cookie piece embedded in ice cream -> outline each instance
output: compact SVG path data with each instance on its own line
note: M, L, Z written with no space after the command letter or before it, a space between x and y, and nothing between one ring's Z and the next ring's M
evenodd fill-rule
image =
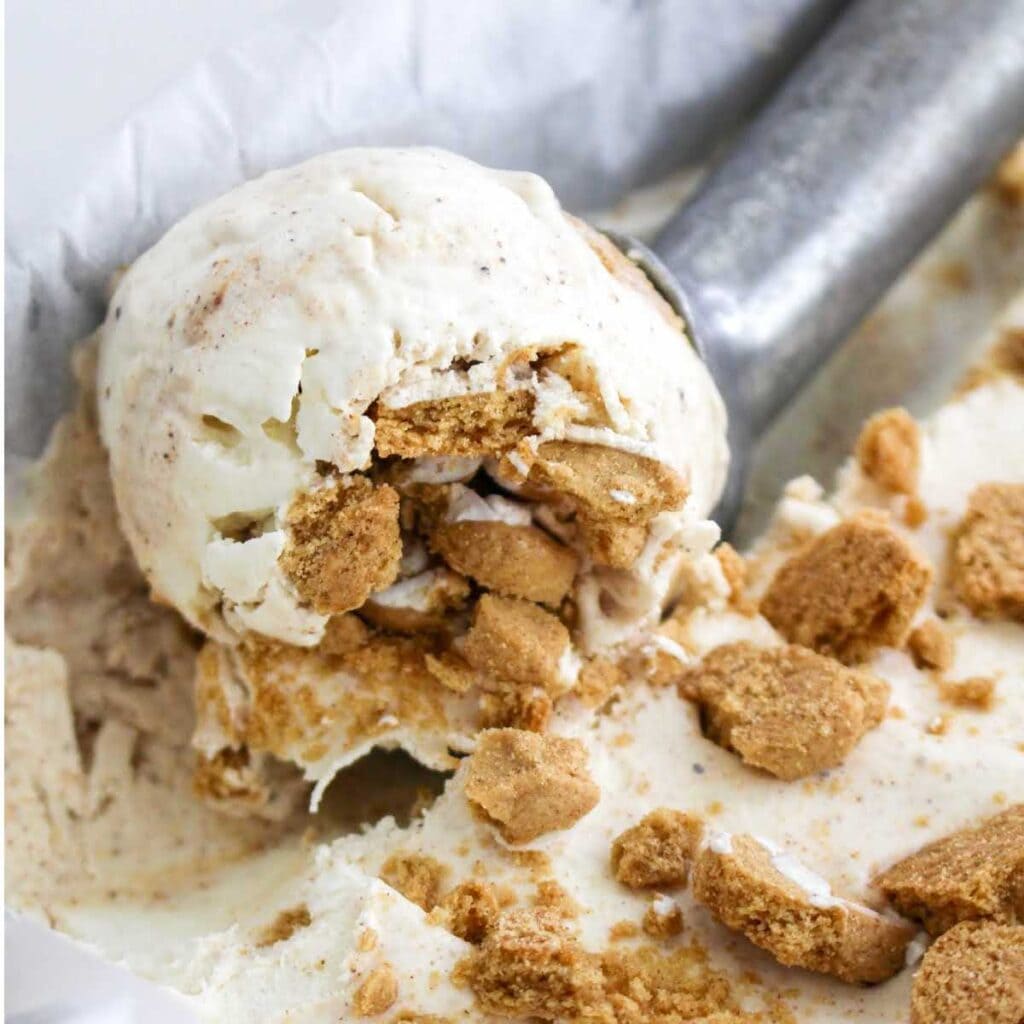
M499 454L511 449L523 438L534 432L533 423L534 394L519 388L511 391L500 390L419 401L397 409L379 402L373 417L376 425L375 448L382 457L399 456L406 459L430 456L461 457Z
M840 765L866 732L880 724L886 712L890 686L868 673L850 669L834 660L797 645L763 648L742 640L712 649L699 665L689 668L679 686L694 696L702 711L705 734L725 749L734 750L746 763L786 780L793 780Z
M932 576L929 564L879 516L863 513L820 534L783 564L773 579L760 605L762 614L787 640L850 663L862 661L881 646L901 647L910 629L912 620L923 601Z
M972 612L982 618L1006 618L1024 623L1024 484L990 483L979 487L971 494L966 514L957 529L952 541L953 583L956 593Z
M1020 1024L1024 1019L1024 926L964 922L955 926L928 949L915 976L911 1004L911 1024Z
M365 477L356 476L349 481L342 481L304 493L294 501L287 513L288 540L281 556L282 568L300 596L319 614L337 614L359 608L374 591L384 590L396 579L401 554L398 493L388 485L375 486Z
M893 408L874 414L864 425L857 441L855 454L863 474L885 489L904 494L913 494L916 490L920 464L921 432L916 422L904 408Z
M989 818L977 827L964 829L927 846L889 868L876 879L876 885L902 914L921 921L931 935L939 935L959 922L967 920L988 920L1005 923L1024 923L1024 803Z
M462 653L472 667L497 679L508 679L529 687L537 686L557 695L572 688L577 674L569 632L558 618L529 602L492 595L484 595L477 604L470 629L463 640Z
M601 792L587 773L587 751L579 740L538 734L518 729L495 729L482 732L465 769L465 792L468 799L496 827L507 842L516 844L529 842L548 832L568 829L596 806Z
M876 983L892 977L905 966L905 950L915 931L909 925L884 917L862 905L835 896L827 882L800 864L794 857L768 841L751 836L713 833L695 861L692 877L693 895L725 925L745 935L750 941L771 953L782 964L825 973L850 983Z
M611 869L618 881L632 888L672 887L685 885L688 877L690 865L699 845L703 831L703 823L694 815L666 808L659 808L645 815L638 824L624 831L613 841L611 853Z

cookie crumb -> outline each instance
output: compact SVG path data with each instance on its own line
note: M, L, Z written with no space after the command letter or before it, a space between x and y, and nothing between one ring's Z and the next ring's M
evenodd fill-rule
M927 521L928 517L927 505L916 495L909 495L905 501L903 511L903 521L905 525L911 529L917 529Z
M951 636L936 619L929 619L912 630L908 637L907 646L915 665L919 669L929 669L944 671L949 668L953 661L954 651L954 644Z
M955 926L938 939L926 953L914 979L911 1006L911 1024L1020 1024L1024 1019L1024 926L966 922Z
M850 663L864 660L881 646L902 646L931 580L931 568L898 533L877 517L863 514L834 526L818 536L784 563L772 581L760 607L768 621L790 641Z
M572 653L569 632L557 617L537 606L523 600L484 594L476 605L471 626L465 638L462 653L471 666L498 679L508 679L526 686L538 686L554 694L560 694L571 688L576 679L567 677L565 658Z
M978 827L964 829L930 844L891 867L877 878L876 884L901 914L921 922L931 935L939 935L961 921L983 919L1001 923L1024 922L1024 804L1019 804L986 820Z
M370 630L356 614L344 613L339 615L334 615L328 620L318 647L321 653L330 656L344 656L364 646L369 641Z
M702 822L696 816L668 808L659 808L644 816L638 824L622 832L613 842L611 850L611 867L616 880L632 888L672 887L686 885L690 865L701 839L703 828Z
M398 983L392 966L387 962L373 969L367 976L356 991L353 1001L353 1010L357 1016L366 1017L379 1015L393 1006L398 997Z
M1019 206L1024 205L1024 142L1018 142L1003 159L998 166L993 182L997 195L1006 203L1011 206Z
M587 751L579 740L539 734L517 729L497 729L481 732L475 750L468 760L465 791L470 803L481 811L497 828L506 841L513 843L529 842L548 832L569 828L596 806L601 793L586 771Z
M701 708L705 734L720 746L736 752L744 762L786 780L797 779L841 764L864 735L883 721L889 697L889 686L872 675L845 667L836 661L794 644L763 649L743 640L713 649L700 664L689 669L681 689L694 693Z
M580 912L580 907L560 883L553 879L544 879L537 883L534 904L537 908L545 909L557 914L564 920L571 921L578 917Z
M683 917L681 909L674 899L658 894L653 899L645 912L642 923L643 932L651 937L662 939L673 937L681 933L683 926Z
M430 544L451 568L470 577L482 586L507 596L557 606L571 589L578 566L578 557L574 552L537 527L529 525L514 525L500 522L466 520L440 523L431 535Z
M940 693L943 700L958 707L984 711L991 710L995 702L996 680L991 677L976 676L954 681L943 681L940 685Z
M255 942L256 948L265 948L288 939L298 931L310 925L313 919L308 908L305 903L280 911L271 923L264 927L259 933Z
M912 494L916 490L920 464L921 437L918 424L903 407L879 411L864 424L857 442L855 452L858 463L863 473L885 489L902 494Z
M431 911L437 903L448 873L448 868L431 856L419 853L409 853L400 851L391 855L382 865L379 876L387 884L427 912Z
M462 883L450 890L438 904L439 921L451 932L465 941L475 945L481 943L500 914L499 900L492 886L482 881L471 880Z
M1024 484L990 483L979 486L970 495L967 511L952 538L952 584L957 595L974 614L983 618L1003 618L1024 622Z
M729 589L729 604L739 613L749 617L757 613L757 605L746 596L747 566L745 559L727 542L722 542L713 550L721 568Z
M403 407L393 407L378 403L372 415L376 422L375 447L380 456L410 458L429 456L462 457L500 453L515 447L519 440L533 432L533 412L535 400L531 391L521 390L478 392L417 402Z
M302 598L321 614L337 614L359 608L371 593L389 586L397 576L401 547L398 517L399 501L397 492L388 485L375 486L366 477L356 476L346 483L341 481L300 495L292 502L287 515L289 538L280 558L280 564Z
M877 983L893 976L904 967L905 950L914 932L909 926L878 915L866 907L834 896L828 884L807 870L789 854L752 836L716 833L698 855L693 869L693 895L724 924L746 936L750 941L771 953L780 963L828 974L850 983Z

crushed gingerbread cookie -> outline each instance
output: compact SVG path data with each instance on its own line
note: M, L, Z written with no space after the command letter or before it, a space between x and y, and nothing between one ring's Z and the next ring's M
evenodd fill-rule
M594 958L586 954L572 935L561 916L549 910L510 910L500 916L488 932L483 942L457 969L457 977L467 982L484 1012L515 1017L537 1017L543 1020L577 1019L581 1008L598 1004L604 980Z
M427 912L431 911L437 903L449 871L447 867L429 855L417 853L407 853L399 851L391 855L380 868L379 878Z
M965 922L955 926L938 939L926 953L914 979L911 1007L911 1024L1020 1024L1024 1019L1024 926Z
M940 695L944 701L959 707L983 711L991 710L995 703L996 679L991 677L976 676L954 681L943 680L940 684Z
M538 687L525 687L517 685L504 685L480 694L479 703L481 728L512 728L542 733L547 727L554 709L554 703L549 693Z
M482 881L470 880L456 886L443 897L437 906L435 913L436 920L458 937L474 945L481 943L500 914L500 905L497 894L492 886Z
M930 567L895 530L876 517L862 514L820 534L784 563L773 579L761 603L761 612L787 640L850 663L863 660L879 647L903 645L912 620L923 601L931 579Z
M908 637L907 646L916 667L920 669L929 669L944 671L952 665L954 654L954 644L951 636L937 619L929 619L912 630Z
M580 669L574 693L587 707L598 708L605 704L616 690L626 682L628 675L623 667L610 659L598 656L585 661Z
M952 584L957 595L975 615L984 618L1003 618L1024 622L1024 484L990 483L976 488L970 496L967 511L952 538Z
M236 749L224 748L209 756L198 754L193 774L193 790L199 798L229 814L250 814L266 806L271 798L271 793L262 769L262 760L245 746Z
M481 732L475 751L468 759L465 789L467 797L498 829L507 842L514 843L529 842L547 832L569 828L596 806L600 793L586 771L587 752L580 741L514 729L497 729Z
M452 649L436 655L425 654L425 667L432 677L452 692L463 694L482 682L480 673L466 662L464 658Z
M392 965L383 963L372 970L362 982L353 997L353 1012L359 1017L369 1017L378 1015L391 1008L398 999L398 983Z
M703 831L702 821L693 815L667 808L659 808L644 816L638 824L622 832L613 842L611 850L611 866L613 874L619 882L632 888L671 887L685 885L691 863L700 842Z
M436 567L397 582L390 587L371 596L361 608L359 614L373 625L384 630L401 633L449 633L451 628L450 614L464 607L468 600L471 589L468 581L462 576L444 567Z
M913 928L879 915L868 908L833 896L829 885L783 851L752 836L719 833L698 854L693 871L693 895L721 921L773 955L780 963L825 973L851 983L876 983L891 977L904 967L906 947L913 935Z
M681 909L676 901L666 896L658 894L652 900L645 912L642 923L643 932L651 937L663 939L673 937L681 933L683 926L683 917Z
M729 605L742 615L755 615L757 610L756 605L746 596L747 568L745 559L727 542L722 542L713 550L729 588Z
M505 595L557 606L570 590L578 567L578 556L536 526L487 521L464 520L439 524L430 537L431 545L449 566L473 579L482 586Z
M498 679L508 679L526 686L540 687L554 694L563 693L575 683L575 673L565 661L572 653L570 633L557 617L526 601L484 594L476 605L471 626L465 637L462 652L471 667Z
M786 780L797 779L841 764L865 733L882 722L888 701L889 685L871 675L852 669L798 645L763 648L742 640L713 649L700 664L689 669L680 689L694 693L701 708L705 734L716 743L739 754L744 762Z
M537 884L534 899L534 907L551 911L567 921L577 918L580 913L580 907L560 883L553 879L542 879Z
M321 614L336 614L359 608L371 593L389 586L396 578L401 551L398 517L399 503L397 492L388 485L375 486L366 477L356 476L347 482L341 481L301 494L288 510L289 540L280 558L280 564L302 598Z
M255 941L255 947L260 948L265 948L288 939L299 930L310 925L313 919L307 906L303 903L279 912L273 921L260 930Z
M904 408L892 408L876 413L864 425L856 444L855 454L862 473L885 489L902 494L913 494L916 490L920 464L921 435L918 424Z
M498 391L465 394L422 401L398 408L378 403L371 414L376 423L375 448L381 457L418 458L424 456L462 457L500 453L515 447L518 441L533 432L534 394L527 390Z
M1018 142L1016 146L1005 156L998 166L993 181L993 185L997 194L1007 204L1017 206L1024 205L1024 142Z
M549 441L539 446L536 460L530 468L529 483L543 494L554 494L569 502L575 510L582 535L592 556L598 563L623 568L630 566L642 547L649 522L661 512L682 507L688 492L684 482L668 467L652 459L610 447L566 441Z
M985 820L979 827L964 829L931 844L894 865L876 879L877 885L902 915L921 921L930 934L939 935L961 921L983 919L1001 923L1024 922L1024 803Z
M326 625L318 649L323 654L331 656L343 656L352 652L363 646L369 641L370 631L364 622L357 615L347 613L330 617Z

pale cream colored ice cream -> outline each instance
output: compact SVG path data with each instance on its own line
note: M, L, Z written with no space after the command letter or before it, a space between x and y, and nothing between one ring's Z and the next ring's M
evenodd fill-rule
M101 341L99 408L122 526L155 595L211 636L229 641L251 632L304 647L319 643L330 615L358 607L375 591L397 601L395 552L386 549L343 594L331 593L286 551L298 530L291 513L299 496L371 477L381 501L360 506L359 519L372 515L377 536L398 526L381 490L381 458L403 456L402 480L440 482L499 479L514 496L552 441L588 453L604 445L672 475L680 490L662 509L614 483L599 514L633 526L629 552L608 557L563 524L563 540L583 554L576 584L580 635L592 650L628 640L665 600L681 550L706 551L716 536L706 518L722 486L726 463L723 407L709 375L665 305L605 240L567 218L547 184L530 174L493 171L442 151L352 149L326 155L248 183L189 215L126 272L111 302ZM538 497L536 470L523 497ZM519 503L517 515L529 525L531 506ZM545 497L560 487L548 479Z

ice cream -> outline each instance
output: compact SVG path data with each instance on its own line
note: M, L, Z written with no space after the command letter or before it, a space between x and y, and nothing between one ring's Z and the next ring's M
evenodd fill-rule
M716 536L705 520L722 484L726 461L723 407L707 372L682 333L681 325L636 269L595 232L566 216L546 184L534 175L492 171L443 151L354 149L333 153L250 182L189 215L126 271L110 304L101 344L98 408L123 529L155 595L209 635L229 642L251 633L301 646L316 646L331 616L356 609L404 576L400 564L417 485L463 484L516 497L516 526L529 527L531 508L562 511L560 540L581 557L576 586L581 641L592 650L627 640L661 608L680 549L706 550ZM576 477L604 471L606 494L583 493ZM630 596L611 604L601 591Z

